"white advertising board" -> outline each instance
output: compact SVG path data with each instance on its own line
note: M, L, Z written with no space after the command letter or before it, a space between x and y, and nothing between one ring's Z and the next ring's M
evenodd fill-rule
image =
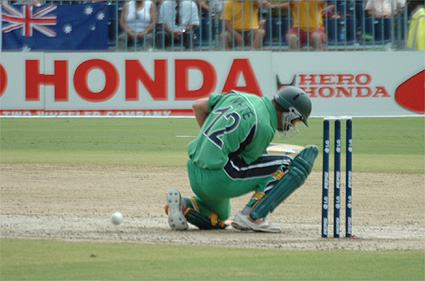
M298 52L263 52L145 52L123 53L114 52L90 53L14 53L2 52L0 58L0 116L159 116L192 115L192 103L199 98L206 97L213 92L225 92L233 89L271 97L277 91L276 76L284 83L290 83L294 77L297 86L303 88L313 101L313 116L399 116L403 115L413 116L424 113L425 58L423 52Z
M422 103L422 107L415 110L424 112L423 108L425 92L424 86L425 82L425 52L368 52L323 52L319 54L313 52L305 53L292 53L288 55L281 55L273 53L273 73L278 73L281 79L291 80L295 76L296 84L304 90L312 98L313 105L312 116L397 116L415 114L404 106L411 102L415 108L416 103ZM409 80L410 85L406 85L409 91L398 87Z
M39 68L39 73L44 73L44 53L27 53L24 55L21 53L4 53L0 53L0 109L2 110L11 111L16 110L18 115L20 110L43 110L45 105L44 88L45 88L44 84L40 84L34 92L28 91L27 86L32 82L26 80L26 62L34 62L34 67ZM12 113L6 112L7 116Z

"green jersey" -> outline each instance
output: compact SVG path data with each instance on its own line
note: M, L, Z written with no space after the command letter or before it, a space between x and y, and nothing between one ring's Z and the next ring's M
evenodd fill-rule
M239 154L247 165L257 160L262 155L273 138L278 124L276 111L272 103L268 97L261 97L251 94L235 91L222 94L212 94L209 98L208 106L210 112L201 129L201 131L195 140L189 144L188 149L189 156L195 165L203 169L220 169L224 167L232 154Z

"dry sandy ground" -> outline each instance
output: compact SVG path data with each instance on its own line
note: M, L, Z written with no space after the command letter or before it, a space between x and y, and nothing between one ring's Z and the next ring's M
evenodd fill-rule
M1 237L32 238L72 240L127 241L150 243L170 243L244 247L279 248L285 249L318 250L344 249L349 250L425 250L425 178L423 174L412 175L353 173L353 229L357 239L320 238L321 204L321 173L313 172L305 184L283 203L269 218L275 224L284 230L278 234L269 234L249 232L239 232L230 228L220 231L200 231L191 227L189 231L175 232L169 229L164 209L166 193L170 188L177 188L185 195L192 195L185 169L181 168L156 168L117 166L76 166L0 164L1 199L0 212ZM247 203L250 196L232 199L232 216ZM116 226L111 224L109 218L114 211L121 211L124 216L123 224ZM332 215L330 214L330 233L332 233ZM342 224L344 224L344 211L342 211Z

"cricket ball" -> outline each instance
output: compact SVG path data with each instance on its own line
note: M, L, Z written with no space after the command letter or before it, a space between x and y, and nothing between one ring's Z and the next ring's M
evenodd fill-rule
M123 215L119 212L115 212L111 217L111 222L116 225L119 225L122 221L123 219Z

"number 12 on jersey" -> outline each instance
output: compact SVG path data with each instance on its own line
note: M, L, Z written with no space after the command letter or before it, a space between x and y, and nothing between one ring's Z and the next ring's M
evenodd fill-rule
M229 133L233 132L238 126L240 122L241 116L236 112L232 111L234 107L230 106L222 108L218 108L211 113L217 115L213 121L208 125L203 134L208 137L211 142L221 149L222 149L223 145L222 136ZM234 120L228 125L230 119ZM224 117L224 123L222 121Z

